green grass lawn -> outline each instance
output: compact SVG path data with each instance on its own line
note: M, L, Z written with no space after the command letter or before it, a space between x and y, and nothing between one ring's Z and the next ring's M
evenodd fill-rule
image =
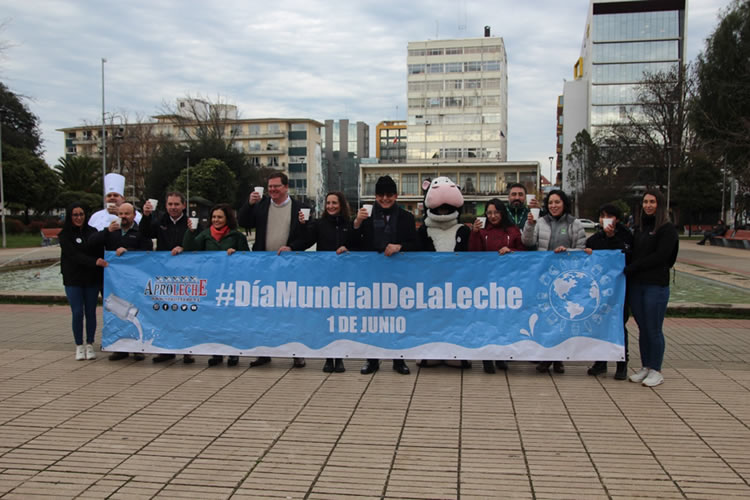
M17 248L40 247L42 239L40 234L20 233L22 234L6 234L6 248Z

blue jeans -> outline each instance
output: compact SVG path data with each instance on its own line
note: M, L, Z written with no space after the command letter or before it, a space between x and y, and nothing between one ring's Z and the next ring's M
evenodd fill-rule
M87 287L79 286L65 286L65 290L72 312L72 328L76 345L83 345L83 333L84 315L86 322L86 344L94 344L96 326L96 311L99 288L98 286L91 286Z
M628 290L631 312L639 328L639 345L641 356L642 366L656 370L661 371L665 348L665 341L663 331L663 324L669 298L670 291L668 286L640 284L628 284Z

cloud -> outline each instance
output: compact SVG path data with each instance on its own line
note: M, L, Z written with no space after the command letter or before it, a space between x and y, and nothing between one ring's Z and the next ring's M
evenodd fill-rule
M0 62L0 76L12 90L32 97L29 108L40 117L48 163L65 154L63 134L54 129L101 121L101 58L106 56L105 72L106 110L124 112L130 116L159 114L164 103L186 95L221 96L237 104L243 117L299 117L319 120L347 118L374 126L383 119L406 119L406 48L409 41L483 36L483 26L491 25L492 35L504 38L508 60L509 105L507 133L510 160L538 160L545 170L555 147L555 118L557 97L562 91L563 78L572 78L572 67L580 52L589 0L516 2L508 0L326 1L278 0L274 2L227 0L212 2L165 0L136 0L118 3L85 1L5 0L2 14L10 20L0 37L14 45ZM688 18L688 57L693 59L716 24L718 10L730 0L690 0Z

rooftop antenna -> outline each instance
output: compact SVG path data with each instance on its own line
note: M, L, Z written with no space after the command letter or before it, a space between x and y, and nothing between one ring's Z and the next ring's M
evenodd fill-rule
M458 26L458 32L465 32L467 27L467 15L466 0L459 0L460 4L459 3Z

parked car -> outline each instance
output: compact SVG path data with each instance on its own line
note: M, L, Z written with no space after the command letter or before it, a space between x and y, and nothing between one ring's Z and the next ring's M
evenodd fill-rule
M587 230L596 228L597 224L589 219L582 218L577 220L582 224L583 228Z

